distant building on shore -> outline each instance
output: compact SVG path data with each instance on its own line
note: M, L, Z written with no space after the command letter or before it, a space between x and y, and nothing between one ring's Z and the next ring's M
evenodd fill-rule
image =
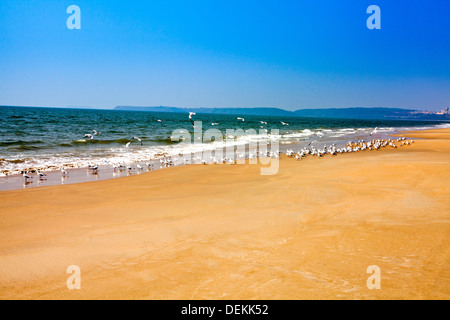
M448 107L446 108L441 110L436 113L436 114L441 115L446 115L450 114L450 108Z

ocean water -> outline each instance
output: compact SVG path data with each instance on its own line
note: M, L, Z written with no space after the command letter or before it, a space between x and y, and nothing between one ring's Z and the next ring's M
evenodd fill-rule
M184 153L210 150L232 144L244 144L256 138L275 141L282 145L299 144L312 142L319 143L344 142L366 136L377 126L379 135L385 135L400 130L440 127L449 127L449 123L415 121L371 120L329 119L262 116L199 114L193 116L193 120L201 122L203 131L210 129L219 129L227 138L226 142L219 139L212 141L198 141L191 145L170 139L175 130L185 129L193 134L194 130L187 114L127 111L16 107L0 107L0 175L15 174L30 168L39 168L43 170L57 169L62 166L79 168L94 164L131 163ZM258 134L264 127L270 134L273 129L278 129L280 134L272 135L234 137L225 134L227 129L254 129ZM94 134L93 130L100 132L92 141L84 134ZM132 139L136 136L142 140L142 145L136 140ZM238 120L237 117L243 117L245 121ZM283 126L282 122L290 124Z

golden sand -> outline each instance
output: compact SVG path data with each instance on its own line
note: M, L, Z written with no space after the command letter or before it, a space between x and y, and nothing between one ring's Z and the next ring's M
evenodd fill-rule
M450 299L450 129L407 134L419 138L412 146L316 158L301 160L282 158L278 175L262 176L258 165L198 165L170 168L140 175L105 181L0 192L0 298L5 299L355 299ZM68 265L78 265L81 269L81 290L69 290L66 285ZM366 283L369 265L378 265L381 271L381 289L368 290Z

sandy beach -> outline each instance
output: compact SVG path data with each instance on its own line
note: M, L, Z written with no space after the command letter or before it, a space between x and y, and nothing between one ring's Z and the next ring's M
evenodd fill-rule
M450 129L402 133L408 137L419 138L410 146L307 159L300 161L283 157L278 175L262 176L258 165L192 165L165 169L134 176L102 181L0 192L0 299L450 299ZM81 270L81 290L69 290L66 285L69 265L78 265ZM367 266L378 265L381 271L381 289L368 290L367 285Z

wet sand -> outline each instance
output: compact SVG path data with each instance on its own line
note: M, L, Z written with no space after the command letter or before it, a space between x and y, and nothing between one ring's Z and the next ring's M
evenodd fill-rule
M197 165L169 168L139 175L103 181L0 192L0 298L9 299L450 299L450 128L405 134L420 139L410 146L325 157L321 159L311 157L301 161L282 158L278 175L262 176L258 165ZM78 265L81 269L81 290L69 290L66 285L68 265ZM366 268L375 264L381 268L381 289L368 290Z

